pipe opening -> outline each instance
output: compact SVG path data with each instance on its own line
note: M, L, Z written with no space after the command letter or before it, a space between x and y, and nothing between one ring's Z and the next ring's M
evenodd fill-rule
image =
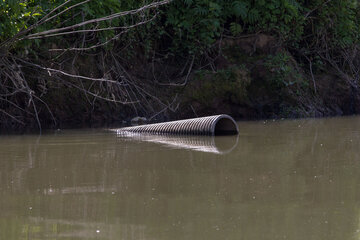
M226 118L221 118L216 122L215 127L214 135L234 135L238 134L238 129L236 124L232 119Z

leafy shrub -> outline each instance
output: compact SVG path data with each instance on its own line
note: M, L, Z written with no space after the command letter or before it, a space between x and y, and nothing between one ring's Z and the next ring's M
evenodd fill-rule
M290 61L291 61L291 57L286 53L281 52L275 55L270 55L266 58L265 65L269 72L273 73L269 75L268 79L274 86L278 88L287 87L299 82L300 75L298 73L291 64Z
M38 16L40 16L42 12L41 6L37 5L34 0L32 1L26 1L22 2L13 0L8 0L6 1L0 1L0 42L12 37L22 29L26 28L36 20Z
M204 105L210 107L216 101L221 100L226 101L237 104L241 103L245 101L247 97L247 87L250 83L251 79L248 72L244 66L240 66L236 67L234 66L227 69L221 70L217 72L203 71L198 71L196 74L193 89L190 94L192 99Z
M351 0L335 1L315 0L317 1L310 1L310 3L307 7L310 13L307 19L307 34L313 35L315 39L323 39L327 41L330 47L341 47L343 48L353 44L359 44L360 36L360 26L359 28L360 20L360 5L358 1Z

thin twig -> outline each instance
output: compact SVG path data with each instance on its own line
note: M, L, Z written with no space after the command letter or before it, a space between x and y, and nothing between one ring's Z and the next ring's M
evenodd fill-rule
M309 15L313 12L320 8L321 8L325 5L331 1L333 0L329 0L325 2L311 10L304 15L305 20L307 18L308 18Z
M304 54L303 56L308 60L309 64L309 68L311 76L313 83L314 91L315 95L317 93L317 89L315 80L312 68L312 61Z
M0 108L0 112L1 112L14 120L19 123L23 125L24 125L26 124L22 121L18 119L14 116L1 109Z
M43 38L59 36L64 35L74 34L79 33L99 32L104 31L114 30L125 29L125 30L139 26L143 24L145 24L151 21L155 18L156 15L154 15L154 17L149 20L143 21L129 26L119 27L111 27L96 29L88 29L71 31L58 33L50 34L46 35L34 36L29 36L22 39L39 39ZM53 51L56 50L65 50L63 49L49 49Z
M49 34L61 32L66 30L78 28L82 26L94 23L98 23L103 21L107 21L112 19L117 18L128 15L133 15L145 10L155 8L160 6L166 4L170 3L173 0L165 0L163 1L157 2L146 5L137 9L117 13L107 16L99 18L89 20L69 26L55 29L47 30L42 32L31 34L28 36L30 37L42 35L47 35Z
M45 23L53 19L54 18L59 16L73 8L84 4L92 0L85 0L85 1L75 4L71 6L56 14L51 17L46 19L47 20L42 21L41 24Z
M173 86L185 86L187 84L191 71L193 68L194 61L195 59L195 54L192 58L190 65L188 69L187 75L186 76L184 82L178 84L176 83L170 83L166 85Z

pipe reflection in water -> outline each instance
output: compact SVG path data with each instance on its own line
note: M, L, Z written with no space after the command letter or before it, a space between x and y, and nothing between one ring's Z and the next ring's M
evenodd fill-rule
M235 149L238 143L238 135L234 136L204 136L182 135L166 135L160 134L156 135L150 134L143 134L124 131L120 132L116 132L118 137L125 138L130 140L150 142L162 144L162 145L174 148L183 149L220 154L225 154L230 152Z
M224 114L217 115L197 118L188 119L166 122L160 123L156 123L115 129L118 133L125 132L141 133L158 134L190 135L218 135L237 135L239 131L238 127L234 119L228 115Z

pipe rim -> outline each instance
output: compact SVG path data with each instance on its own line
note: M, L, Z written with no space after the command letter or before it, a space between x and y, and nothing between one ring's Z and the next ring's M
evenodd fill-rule
M235 128L236 132L237 135L239 132L239 131L236 121L230 116L226 114L220 114L222 115L217 115L215 120L213 123L212 121L211 130L213 136L217 135L215 133L216 126L219 121L223 119L227 119L231 121L233 124Z

